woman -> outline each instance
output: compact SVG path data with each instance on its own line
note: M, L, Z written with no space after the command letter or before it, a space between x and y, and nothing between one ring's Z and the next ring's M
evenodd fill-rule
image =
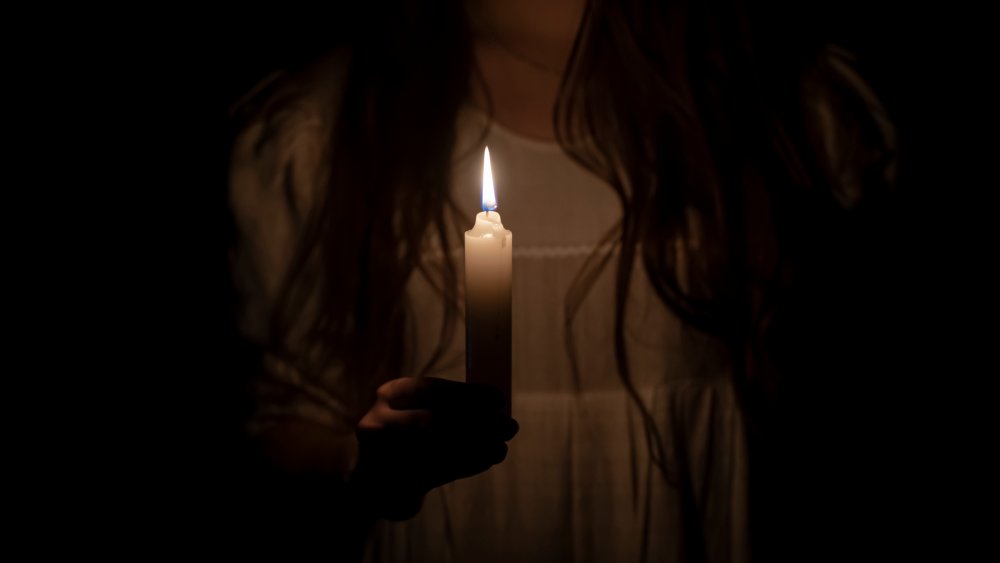
M234 270L243 298L242 330L265 351L251 430L278 475L308 475L336 493L315 505L340 519L328 529L360 544L374 519L383 517L371 533L367 553L372 560L739 561L775 559L789 548L774 538L787 533L810 542L809 525L794 527L806 508L796 487L822 475L824 445L834 399L814 392L848 366L827 362L829 337L851 322L843 313L864 302L854 277L870 215L890 193L892 132L877 103L840 53L831 50L784 58L751 39L756 31L739 2L482 2L402 2L371 17L349 44L310 68L268 83L242 106L245 121L234 146L230 197L240 235ZM464 384L460 238L477 210L482 145L490 145L502 220L517 236L514 261L513 414L522 427L508 454L505 443L519 430L490 390Z

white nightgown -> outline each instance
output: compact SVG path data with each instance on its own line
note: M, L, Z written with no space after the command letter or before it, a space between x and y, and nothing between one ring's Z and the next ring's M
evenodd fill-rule
M687 328L654 296L642 268L637 265L628 297L626 335L633 380L659 431L670 482L651 461L640 411L626 393L615 368L613 340L615 253L580 303L571 331L580 377L574 382L564 325L567 293L592 251L621 218L617 197L607 185L568 158L556 144L529 140L492 123L480 111L465 107L460 114L452 192L464 230L470 228L479 209L483 141L490 147L500 214L513 235L513 415L521 424L505 462L482 474L430 491L418 516L404 523L379 522L368 543L369 561L470 562L555 561L682 561L686 553L703 552L711 562L748 561L747 502L747 457L744 430L723 346ZM233 269L243 303L241 327L250 340L266 342L266 321L304 215L321 183L301 180L315 177L323 159L323 139L336 98L337 71L333 72L270 123L251 122L234 144L230 196L239 236ZM297 416L350 433L359 407L347 404L337 391L345 376L334 369L308 377L276 358L267 358L253 430L283 416ZM437 341L442 312L438 296L419 271L410 279L406 377L424 367ZM464 376L464 327L459 324L453 341L427 374L461 380ZM424 259L431 273L437 260L453 259L461 273L463 256L460 248L428 249ZM289 176L300 180L290 191L284 183ZM686 545L684 537L696 537L699 545Z
M627 307L626 335L632 376L660 431L671 483L651 461L639 409L629 398L615 368L613 340L615 253L596 279L574 316L572 343L579 371L575 384L565 336L566 297L588 257L620 220L620 204L610 187L566 156L557 145L524 138L490 121L478 110L467 108L461 113L452 194L470 229L479 206L483 143L489 145L500 213L506 228L513 232L513 415L522 426L504 462L483 474L447 485L428 494L420 514L408 522L379 524L372 539L371 561L507 562L512 561L685 561L684 526L700 532L708 561L743 561L749 559L746 520L746 450L743 425L722 347L682 326L652 291L641 267L636 267ZM409 366L414 372L425 365L437 343L441 318L440 298L422 274L415 274L410 283ZM464 379L464 330L460 326L450 347L428 374L458 380ZM692 505L686 517L697 516L698 522L682 522L684 493ZM446 254L463 267L460 246ZM425 261L443 260L445 253L428 252Z

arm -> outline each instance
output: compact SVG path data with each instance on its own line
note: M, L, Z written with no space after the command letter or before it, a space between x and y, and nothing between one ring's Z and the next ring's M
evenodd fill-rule
M309 178L315 178L324 153L320 150L329 122L321 115L300 110L268 120L251 121L234 143L230 197L238 233L234 257L234 278L241 297L241 328L245 337L265 352L261 371L254 379L254 404L249 427L261 480L282 519L299 514L314 514L348 532L344 541L357 541L375 518L406 518L415 514L428 489L482 471L506 456L506 442L516 431L516 424L503 414L494 392L474 386L431 379L400 378L383 384L369 404L352 404L351 379L337 364L316 370L298 359L310 357L287 335L271 335L269 322L294 249L315 194L309 191ZM277 336L282 343L280 353L271 350Z

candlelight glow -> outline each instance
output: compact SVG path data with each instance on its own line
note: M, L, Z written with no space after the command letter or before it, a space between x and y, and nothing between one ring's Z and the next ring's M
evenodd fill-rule
M493 181L488 147L486 147L484 155L483 181L482 184L482 207L483 211L493 211L497 209L497 204Z

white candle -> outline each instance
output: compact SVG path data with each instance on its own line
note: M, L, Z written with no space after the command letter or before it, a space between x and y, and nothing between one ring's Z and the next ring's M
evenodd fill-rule
M511 379L511 335L512 232L505 229L498 214L488 148L484 152L482 196L482 212L478 213L473 228L465 233L466 325L466 365L467 381L492 385L503 392L507 400L507 412L510 413Z

